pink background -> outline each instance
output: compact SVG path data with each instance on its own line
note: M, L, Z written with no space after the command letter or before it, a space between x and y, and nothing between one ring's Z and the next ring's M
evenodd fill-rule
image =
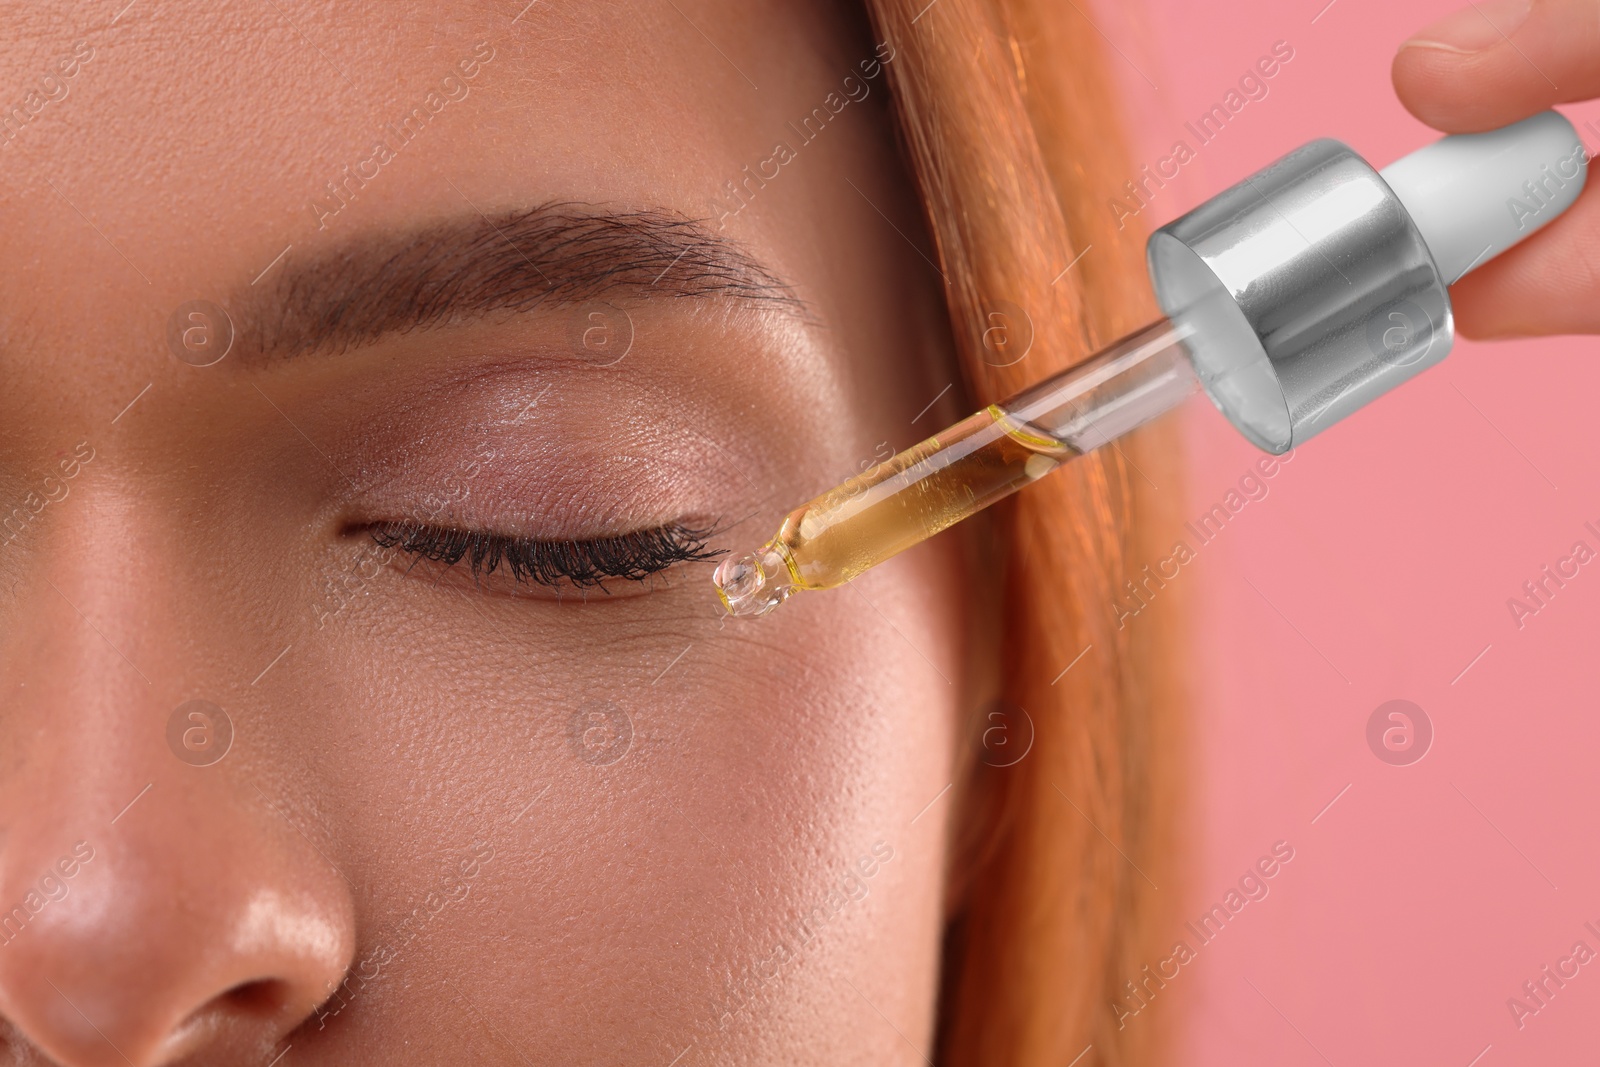
M1600 450L1591 438L1600 388L1600 342L1583 338L1458 345L1440 366L1305 446L1180 574L1198 615L1196 873L1186 912L1196 919L1278 840L1288 840L1296 856L1145 1009L1182 1020L1180 1065L1442 1064L1459 1067L1592 1062L1600 1007L1600 960L1584 967L1519 1030L1505 1002L1582 940L1600 950L1585 921L1600 927L1600 738L1594 680L1600 659L1600 561L1585 568L1519 631L1506 602L1581 538L1600 551L1584 522L1600 523ZM1279 39L1294 47L1294 57L1152 203L1140 220L1157 226L1306 140L1332 135L1381 166L1434 137L1394 99L1388 68L1398 42L1456 6L1448 0L1338 0L1319 15L1324 0L1231 0L1223 5L1147 0L1130 12L1107 0L1091 10L1125 89L1137 165L1166 156L1188 120L1207 110ZM1189 516L1218 503L1259 455L1201 401L1185 414L1190 443ZM1365 740L1368 716L1391 698L1416 702L1436 731L1427 756L1407 767L1381 763ZM1600 106L1562 107L1578 123L1600 119Z

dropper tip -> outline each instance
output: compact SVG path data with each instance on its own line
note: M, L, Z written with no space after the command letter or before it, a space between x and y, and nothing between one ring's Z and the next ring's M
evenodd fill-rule
M729 615L757 617L771 612L796 590L784 558L773 545L769 544L754 553L741 557L730 557L719 564L712 576L712 580Z

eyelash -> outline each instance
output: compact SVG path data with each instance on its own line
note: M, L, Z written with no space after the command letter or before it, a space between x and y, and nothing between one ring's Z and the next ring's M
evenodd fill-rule
M674 524L608 537L583 540L550 541L390 521L373 527L370 535L381 548L396 548L416 557L452 566L466 559L474 578L480 578L503 566L517 582L532 585L605 589L604 582L610 578L639 583L679 563L711 561L726 553L706 546L713 531Z

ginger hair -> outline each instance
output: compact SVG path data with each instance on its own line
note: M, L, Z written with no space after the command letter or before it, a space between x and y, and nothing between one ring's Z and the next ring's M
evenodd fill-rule
M938 1062L950 1067L1135 1065L1157 1062L1171 1014L1120 1020L1112 1005L1144 965L1167 954L1176 895L1180 668L1174 652L1181 598L1130 620L1115 608L1127 577L1171 548L1181 504L1174 427L1164 422L1071 463L998 508L1004 570L1003 698L1027 711L1035 730L1033 748L1013 767L968 767L955 832L937 1040ZM919 185L937 249L966 388L976 404L992 403L1089 355L1158 315L1143 264L1143 232L1120 226L1106 206L1131 170L1097 32L1074 5L1041 0L867 0L877 34L897 49L889 70L904 152ZM1035 336L1027 357L1005 367L983 343L1002 301L1024 310Z

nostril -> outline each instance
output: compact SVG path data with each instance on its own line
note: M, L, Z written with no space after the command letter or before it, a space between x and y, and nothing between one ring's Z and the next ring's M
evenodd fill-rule
M32 1055L31 1047L23 1034L8 1020L0 1018L0 1063L26 1065L36 1061L27 1058Z
M214 1007L223 1008L237 1014L261 1018L273 1018L288 1009L292 993L288 983L278 980L253 980L235 986L218 997Z
M289 982L273 979L261 979L242 982L215 996L190 1014L168 1034L161 1048L160 1062L187 1057L201 1048L214 1052L247 1044L264 1033L276 1033L293 1013L293 986Z

